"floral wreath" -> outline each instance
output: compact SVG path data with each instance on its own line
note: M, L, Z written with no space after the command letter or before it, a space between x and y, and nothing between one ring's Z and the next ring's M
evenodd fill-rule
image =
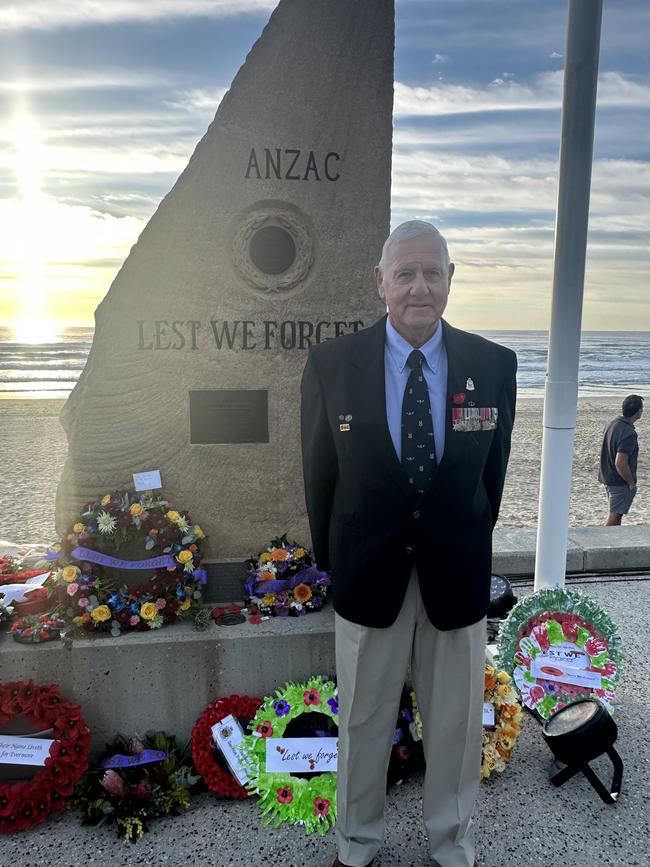
M107 821L116 824L118 835L127 841L135 843L143 836L151 820L162 816L177 815L190 807L190 790L200 779L193 775L187 751L177 750L175 738L163 731L150 731L142 738L117 735L98 761L98 766L86 772L79 782L73 803L83 810L83 825L97 825ZM138 761L139 755L144 761Z
M611 714L622 660L621 642L617 627L595 600L579 591L556 587L539 591L517 603L501 627L498 637L499 661L512 677L526 707L547 719L576 698L589 697L598 699ZM600 675L601 688L567 684L534 676L531 671L532 662L540 653L548 651L559 644L572 646L576 654L589 656L587 670Z
M48 552L47 559L57 561L58 568L50 580L66 613L76 627L101 629L118 636L122 629L144 630L175 622L177 618L194 615L200 607L201 596L199 586L208 580L205 571L199 568L201 560L200 542L206 537L201 527L192 523L188 515L173 509L170 502L149 492L116 491L103 497L100 502L85 504L62 541ZM152 578L145 585L115 588L105 576L105 566L119 567L128 562L117 558L120 546L134 539L141 539L150 559L142 561L142 567L155 570Z
M192 730L192 758L196 769L210 791L227 798L241 799L249 797L249 791L242 786L229 770L219 763L215 755L215 747L212 732L212 727L230 714L240 721L244 729L254 717L263 702L257 697L233 695L211 703L198 718Z
M321 609L325 601L331 581L327 573L319 571L314 564L310 550L294 542L289 542L285 534L269 542L269 546L247 561L249 576L244 585L249 610L255 615L278 616L298 616Z
M249 790L258 794L265 825L273 823L276 828L285 821L303 825L307 834L316 830L323 836L336 821L336 773L330 771L306 778L280 773L266 772L266 737L283 737L287 724L303 715L316 712L326 715L338 727L338 701L336 685L317 676L300 684L289 683L270 697L266 697L250 725L252 733L244 738L243 748L248 757Z
M54 728L54 740L44 767L30 780L11 783L0 783L0 832L11 832L23 830L42 821L52 812L58 812L65 807L65 799L73 794L77 782L87 767L90 744L90 732L81 714L80 707L61 697L57 685L37 686L30 681L0 684L0 727L4 726L15 716L24 716L41 728Z
M493 704L495 717L494 726L483 727L482 744L482 760L480 774L481 780L487 779L493 771L500 773L504 771L506 763L511 762L514 746L521 729L523 713L515 687L509 674L490 665L485 665L484 702Z
M47 614L38 616L25 617L13 622L10 628L14 640L23 643L42 643L60 638L62 630L66 630L66 620Z

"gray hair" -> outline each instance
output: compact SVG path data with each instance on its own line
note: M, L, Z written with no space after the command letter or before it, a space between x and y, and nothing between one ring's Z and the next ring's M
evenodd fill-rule
M383 246L381 258L377 267L383 272L391 245L401 241L425 235L433 235L440 243L447 268L450 263L450 258L446 240L436 227L428 222L420 220L411 220L401 224L394 229L385 242Z

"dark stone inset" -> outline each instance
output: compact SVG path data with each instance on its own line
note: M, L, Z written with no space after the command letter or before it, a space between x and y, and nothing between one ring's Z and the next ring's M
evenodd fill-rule
M286 230L278 226L268 226L258 229L251 238L249 246L250 257L256 268L263 273L273 275L282 273L288 270L294 263L296 254L296 248L294 240Z
M190 443L197 444L240 443L269 443L268 412L268 390L260 390L214 389L214 390L189 391L190 411Z

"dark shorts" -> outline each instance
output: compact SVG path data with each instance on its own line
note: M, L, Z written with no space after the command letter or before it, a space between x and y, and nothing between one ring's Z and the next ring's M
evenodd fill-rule
M636 493L636 489L632 490L627 486L606 486L607 493L609 501L609 508L610 512L621 515L627 514L634 498Z

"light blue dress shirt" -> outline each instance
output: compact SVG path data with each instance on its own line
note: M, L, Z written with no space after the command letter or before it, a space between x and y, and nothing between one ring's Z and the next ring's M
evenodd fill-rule
M386 336L384 356L385 366L385 388L387 420L390 434L398 458L401 462L401 427L402 405L405 388L410 374L410 368L405 364L413 348L398 332L387 317L386 324ZM445 421L448 366L441 325L440 322L434 334L420 349L425 359L422 366L424 377L427 384L432 414L437 463L442 459L445 440Z

